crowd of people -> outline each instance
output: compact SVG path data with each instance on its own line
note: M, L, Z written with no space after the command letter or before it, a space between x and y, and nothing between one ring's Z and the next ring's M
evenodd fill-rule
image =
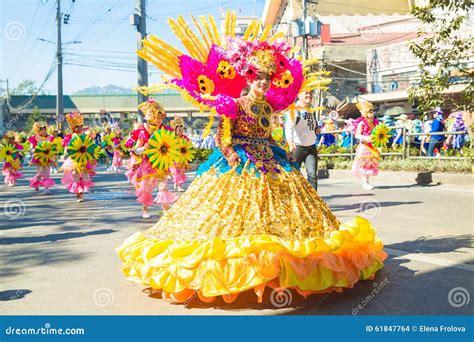
M434 156L442 154L445 150L460 150L465 146L469 145L470 138L468 126L471 121L469 113L459 112L454 112L446 116L438 107L421 118L409 119L408 114L403 114L396 116L385 115L377 119L392 129L387 147L395 148L403 145L406 138L406 144L420 149L420 154L424 156ZM357 145L359 142L353 134L355 119L339 120L330 114L324 119L317 122L321 132L315 137L315 143L318 147L327 146L337 146L346 148L350 148L351 144ZM456 132L460 134L438 134L443 132ZM406 134L413 134L411 137Z
M191 134L189 137L192 142L194 147L197 148L210 149L214 149L216 146L215 137L215 133L204 136L200 130L197 130L196 133Z
M156 178L145 176L153 170L149 163L143 163L144 158L142 145L146 145L145 136L149 138L150 134L144 133L145 127L152 126L172 130L179 139L186 139L183 120L178 118L170 121L172 128L162 125L161 121L166 116L160 105L151 99L140 106L146 115L147 121L144 125L138 125L125 136L119 123L115 122L100 128L96 127L92 128L84 127L83 113L75 112L67 114L68 129L64 132L42 121L35 122L30 133L9 131L4 134L0 147L0 156L3 161L4 184L12 188L23 175L20 171L23 167L30 166L36 169L34 176L29 180L29 186L37 192L42 190L45 195L50 194L50 189L57 184L51 175L63 171L61 182L67 191L75 194L78 203L83 202L85 193L92 192L95 185L93 179L97 174L96 168L99 163L104 165L107 172L124 172L130 182L136 189L137 201L143 204L143 218L149 218L148 207L156 203L162 205L165 211L178 197L168 191L165 177L159 183ZM182 185L186 179L184 166L176 164L169 168L168 176L173 182L174 188L179 192L184 191ZM159 186L158 195L153 199L151 193Z

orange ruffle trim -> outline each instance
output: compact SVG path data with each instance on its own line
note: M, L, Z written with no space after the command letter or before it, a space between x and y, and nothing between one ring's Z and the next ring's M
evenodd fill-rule
M233 302L242 291L254 289L260 303L266 286L280 290L288 288L294 289L304 296L316 293L335 291L353 287L356 281L373 278L376 272L383 267L383 262L387 257L380 240L376 237L375 230L365 218L356 217L352 220L343 224L327 238L310 238L302 240L286 240L280 237L264 234L237 237L231 239L195 240L181 241L148 239L144 233L138 232L127 239L117 250L123 262L122 271L129 280L162 292L163 299L176 302L186 302L197 295L201 301L209 303L220 295L226 303Z

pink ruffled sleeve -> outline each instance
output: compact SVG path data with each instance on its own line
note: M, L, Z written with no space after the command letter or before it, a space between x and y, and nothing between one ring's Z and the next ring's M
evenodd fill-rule
M67 147L69 143L72 138L72 134L68 134L67 136L66 134L66 138L65 136L62 142L62 146L64 147Z
M28 138L28 140L34 149L36 147L37 143L37 141L36 136L32 136Z

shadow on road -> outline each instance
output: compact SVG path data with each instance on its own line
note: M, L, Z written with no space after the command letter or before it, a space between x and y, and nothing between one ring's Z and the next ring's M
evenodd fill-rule
M0 245L19 244L23 244L43 242L51 242L76 238L85 237L90 235L94 235L109 234L117 231L116 230L110 229L104 229L100 230L86 232L75 232L54 234L50 234L41 236L23 237L7 237L0 239Z
M356 210L358 213L366 211L370 211L375 209L375 207L388 207L408 205L412 205L424 203L421 201L407 201L403 202L391 201L384 201L380 202L375 200L374 201L368 200L364 202L344 205L330 205L331 210L333 211ZM369 205L373 203L375 205Z
M26 289L18 289L16 290L12 290L0 291L0 301L9 301L16 300L24 298L27 294L31 293L33 291Z
M472 248L474 241L474 235L464 234L466 235L452 236L434 237L424 236L411 241L407 241L384 246L385 247L402 251L406 251L407 254L414 253L444 253L457 251L462 248ZM460 252L464 254L469 252Z
M438 183L428 184L420 184L414 183L416 184L402 185L390 185L376 186L375 189L389 189L408 188L427 188L440 186L441 184L439 181Z
M331 195L321 196L321 198L325 200L325 201L334 199L339 198L365 197L369 196L373 196L376 194L372 193L365 193L361 194L335 194Z

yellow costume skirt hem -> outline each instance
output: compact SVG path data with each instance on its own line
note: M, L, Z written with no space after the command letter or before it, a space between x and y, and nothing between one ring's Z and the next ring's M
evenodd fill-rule
M236 299L239 293L253 288L260 303L265 287L281 289L289 288L294 289L304 296L314 293L336 291L340 292L344 288L351 288L357 281L373 278L376 271L382 268L387 255L380 240L376 237L375 230L365 218L357 217L343 224L327 238L310 238L302 240L290 240L267 234L259 234L225 239L215 238L211 240L187 240L183 241L150 239L142 232L138 232L127 239L117 250L123 262L122 271L129 280L162 292L163 299L176 302L185 302L197 296L204 302L212 302L217 296L222 296L224 301L229 303Z

